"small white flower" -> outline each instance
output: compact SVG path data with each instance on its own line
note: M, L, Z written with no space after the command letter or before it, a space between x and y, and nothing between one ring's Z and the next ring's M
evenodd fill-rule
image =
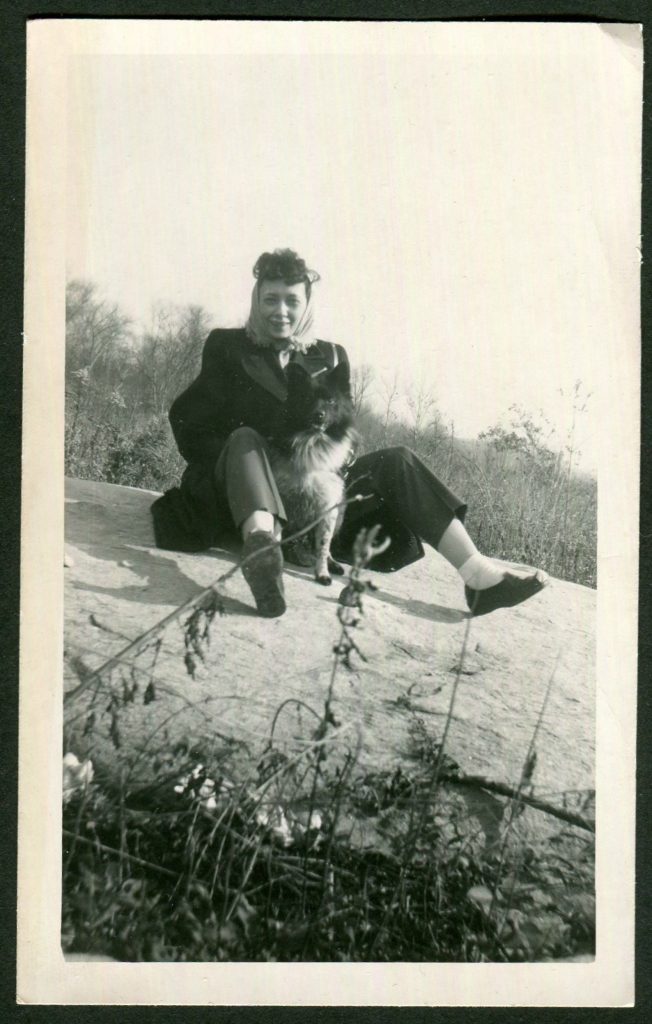
M214 810L217 806L217 802L215 798L216 786L215 781L208 777L204 778L198 791L194 785L201 777L206 768L201 764L197 764L193 769L190 774L182 776L174 787L174 792L180 795L184 795L190 788L199 799L202 805L209 810Z
M261 805L257 808L255 816L257 824L269 830L275 839L279 840L284 846L288 846L292 844L294 840L292 829L287 817L282 808L278 805L271 805Z
M215 784L213 780L207 777L202 784L198 794L201 799L205 800L214 795L215 791Z
M92 781L94 773L93 765L90 759L80 762L74 753L68 751L63 758L63 803L67 804L72 797L78 790L86 788Z

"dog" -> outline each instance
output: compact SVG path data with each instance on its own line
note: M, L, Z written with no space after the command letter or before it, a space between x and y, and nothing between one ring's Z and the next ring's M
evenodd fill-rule
M331 585L331 572L340 575L345 571L330 555L331 544L343 517L343 509L332 508L343 502L345 491L344 470L354 459L359 439L354 427L354 411L348 390L347 367L340 364L333 369L312 376L298 365L290 363L287 368L288 394L283 435L274 439L270 449L272 469L284 504L288 521L288 533L295 533L323 515L321 521L312 531L314 575L319 584ZM304 565L298 544L299 555L296 560Z

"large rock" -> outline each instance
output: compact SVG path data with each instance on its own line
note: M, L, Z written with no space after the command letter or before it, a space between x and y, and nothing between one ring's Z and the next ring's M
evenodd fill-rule
M459 577L441 557L430 551L423 560L396 574L367 574L379 588L364 598L364 617L354 636L367 661L354 657L355 671L339 669L335 679L333 713L341 731L333 734L340 751L357 748L361 770L385 771L413 763L415 748L427 733L435 742L442 734L460 661L462 667L446 750L465 772L517 783L551 675L554 679L537 742L536 789L553 793L593 787L594 760L595 591L553 578L544 592L522 606L469 621ZM327 589L316 584L308 571L289 566L286 574L287 614L269 621L256 616L248 589L239 572L229 581L224 613L213 620L206 655L193 680L185 669L182 625L170 624L160 650L152 648L110 675L116 714L107 712L109 689L93 699L93 689L66 705L67 743L79 757L91 755L99 772L128 768L131 780L147 773L148 751L188 739L216 752L230 751L240 771L255 763L268 742L275 715L274 739L290 755L314 732L329 686L339 628L337 613L341 579ZM78 673L99 665L211 583L234 563L234 556L218 550L194 556L155 549L149 511L154 493L95 482L67 481L65 599L66 689L79 685ZM142 698L152 678L156 699L145 704ZM122 703L134 682L139 684L132 703Z

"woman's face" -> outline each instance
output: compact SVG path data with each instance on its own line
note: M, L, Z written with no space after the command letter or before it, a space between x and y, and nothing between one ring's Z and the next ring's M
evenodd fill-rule
M265 324L265 328L271 338L280 342L289 339L295 331L302 317L307 305L306 285L302 282L290 286L281 280L263 280L259 287L259 302L260 312Z

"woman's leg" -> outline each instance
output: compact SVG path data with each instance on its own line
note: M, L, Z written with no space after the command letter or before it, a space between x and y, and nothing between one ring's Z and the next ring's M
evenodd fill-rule
M273 475L264 439L254 429L243 427L233 432L228 439L215 467L215 480L219 493L225 496L234 523L241 533L243 540L243 574L253 594L259 614L268 617L280 616L286 609L282 577L283 559L280 542L285 512Z
M347 491L347 497L356 493L372 494L364 510L366 516L377 500L423 541L435 548L456 568L465 584L466 601L475 615L484 614L497 608L515 605L541 590L545 582L540 574L523 577L505 571L477 550L463 523L467 506L449 490L413 452L401 445L368 454L359 458L352 468L351 478L360 481Z
M350 470L347 485L347 498L357 494L370 496L365 502L347 507L346 518L368 518L375 505L384 506L419 538L436 549L446 530L455 518L463 522L467 505L444 485L421 460L407 447L395 446L369 453L358 458Z
M285 521L285 510L273 475L265 441L257 431L247 427L240 427L229 436L216 464L215 479L219 493L225 496L234 523L245 539L249 533L259 530L274 533L280 530L281 522Z
M282 530L278 518L271 513L265 510L256 510L242 522L240 530L243 540L246 540L249 534L256 532L265 532L273 535L275 540L280 540L282 534Z
M462 522L458 518L453 518L440 539L437 549L442 556L453 565L467 585L479 590L487 589L500 582L505 572L488 558L479 552Z

